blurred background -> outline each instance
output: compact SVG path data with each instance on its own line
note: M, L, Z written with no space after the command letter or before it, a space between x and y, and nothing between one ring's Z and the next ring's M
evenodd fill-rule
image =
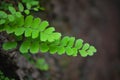
M120 56L119 52L120 39L119 35L120 23L120 1L118 0L52 0L49 2L51 2L50 6L51 6L53 11L52 12L49 17L52 24L53 25L56 27L57 31L62 32L63 36L64 35L76 36L77 38L81 38L87 42L88 42L96 46L98 51L97 52L94 56L85 58L81 58L80 56L76 57L58 56L57 57L57 61L58 59L57 65L59 62L61 75L60 80L119 80L120 80ZM59 80L60 79L53 79L55 80Z
M17 75L22 78L20 79L22 80L23 77L24 76L31 77L28 75L32 75L35 79L28 79L30 80L120 80L120 49L119 51L120 43L120 38L119 34L120 24L120 0L41 0L42 7L43 6L46 10L42 13L43 12L35 13L35 14L43 19L47 19L50 23L50 25L55 26L56 30L56 31L61 32L63 36L69 35L70 36L75 36L76 38L80 38L89 43L93 45L97 48L97 52L94 56L90 57L83 58L80 56L75 57L71 57L64 55L60 56L56 55L50 55L49 53L43 54L39 54L39 56L44 56L50 66L50 70L48 71L40 71L40 73L29 64L24 58L17 54L14 59L17 63L17 68L11 69L12 70L17 70ZM29 80L27 79L23 79L24 80ZM1 57L1 61L3 60Z

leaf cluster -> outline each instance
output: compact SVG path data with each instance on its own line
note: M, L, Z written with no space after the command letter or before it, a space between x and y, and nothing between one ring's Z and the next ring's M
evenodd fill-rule
M45 59L46 58L42 58L40 57L35 59L34 60L30 54L23 54L24 57L32 64L38 69L40 70L47 71L49 68L49 66Z
M30 15L25 16L21 13L24 11L24 8L22 4L20 2L18 5L19 11L15 11L17 10L15 8L10 6L9 9L8 7L10 13L9 14L3 11L0 11L0 29L1 33L3 31L7 32L7 34L13 34L15 37L14 41L6 42L3 45L3 49L7 50L15 48L18 46L21 53L25 54L30 53L35 54L39 52L45 53L46 52L50 52L50 54L54 54L56 53L60 55L65 54L65 53L70 56L77 56L77 55L79 52L82 57L91 56L96 52L96 50L94 46L90 46L90 44L88 43L83 43L83 40L81 39L75 39L75 37L71 37L67 36L63 37L62 38L61 33L57 32L55 32L55 28L49 26L49 22L45 20L41 20L40 18L34 18L34 16ZM22 0L25 2L31 2L28 0ZM36 4L34 5L37 5L39 3L35 2ZM18 41L21 41L21 43L18 43ZM30 3L28 3L32 5L34 4Z

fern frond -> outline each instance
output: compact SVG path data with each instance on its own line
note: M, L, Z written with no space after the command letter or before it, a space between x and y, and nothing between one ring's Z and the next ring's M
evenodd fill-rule
M26 45L23 46L24 43L22 43L21 48L23 48L23 51L25 48L25 50L27 49L26 53L30 52L29 51L33 54L38 53L39 51L43 53L48 52L50 52L50 54L55 54L55 53L59 55L65 54L66 52L66 55L71 56L77 56L78 54L79 53L82 57L91 56L96 52L96 50L94 46L91 46L87 43L83 43L83 40L79 39L75 40L75 39L74 37L70 37L66 36L61 39L57 40L53 42L47 42L39 41L39 39L35 39L30 42L29 43L28 47L30 48L26 48ZM21 52L23 53L22 50ZM30 41L29 39L28 41ZM25 44L27 44L26 42Z
M9 10L11 14L8 14L3 11L0 11L0 32L5 31L9 34L13 34L16 36L15 41L19 41L16 38L22 36L20 40L22 41L22 42L19 49L21 53L25 54L29 52L33 54L35 54L39 52L45 53L46 52L50 52L50 54L54 54L56 53L60 55L65 54L71 56L77 56L78 54L79 53L82 57L91 56L96 52L96 50L94 46L92 46L88 43L83 43L83 40L81 39L75 39L75 37L68 37L70 36L61 37L61 33L57 32L55 32L55 28L49 26L49 22L45 20L42 21L40 18L35 18L31 15L28 15L25 17L19 12L16 11L14 7L9 7ZM3 44L3 48L6 50L11 49L17 47L17 43L12 44L8 42ZM24 10L23 4L19 3L19 11L23 12Z

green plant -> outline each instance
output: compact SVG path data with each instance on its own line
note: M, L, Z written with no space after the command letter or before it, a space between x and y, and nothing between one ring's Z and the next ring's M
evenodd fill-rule
M16 79L11 79L5 76L1 70L0 71L0 80L14 80Z
M10 12L8 13L4 12L6 11L0 11L0 32L7 32L13 39L13 40L5 42L3 45L3 49L8 50L18 47L19 47L19 49L22 54L26 54L30 52L30 53L35 54L39 52L39 51L43 53L50 52L50 54L54 54L56 53L60 55L65 54L65 53L70 56L77 56L78 52L79 52L82 57L91 56L96 52L96 50L94 46L91 46L87 43L83 43L83 40L81 39L75 39L75 37L71 37L67 36L63 37L62 38L61 33L57 32L55 32L55 28L54 27L50 27L48 21L44 20L42 20L39 18L34 18L34 16L30 15L29 14L28 16L29 12L27 13L26 10L22 4L23 3L18 3L18 12L13 6L9 6L8 11ZM27 0L22 0L25 4L26 2L27 10L29 10L31 9L31 6L33 6L33 3L29 3L31 1ZM39 5L38 4L35 0L31 0L34 1L35 5ZM25 16L23 15L24 11L28 15ZM21 42L23 43L18 43ZM29 6L27 5L29 4Z
M38 69L43 70L48 70L49 68L49 67L44 58L39 58L39 60L38 58L34 64Z
M24 54L23 56L32 64L38 69L40 70L47 71L49 69L49 65L48 64L44 58L37 58L36 60L32 58L30 54Z

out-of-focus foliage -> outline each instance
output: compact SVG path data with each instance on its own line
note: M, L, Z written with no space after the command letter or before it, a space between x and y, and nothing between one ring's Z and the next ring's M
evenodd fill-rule
M16 79L11 79L5 76L1 70L0 71L0 80L14 80Z
M30 54L23 54L23 55L30 63L34 65L37 69L45 71L49 70L49 66L45 59L43 58L38 58L35 60L32 58Z

